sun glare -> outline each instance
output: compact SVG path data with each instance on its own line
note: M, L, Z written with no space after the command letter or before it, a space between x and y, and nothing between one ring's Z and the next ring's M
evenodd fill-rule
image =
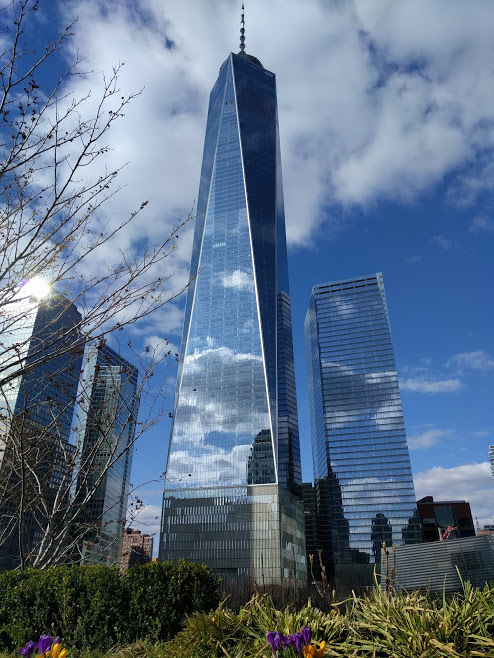
M36 277L27 281L27 282L23 287L23 293L40 300L48 296L51 290L50 284L40 277Z

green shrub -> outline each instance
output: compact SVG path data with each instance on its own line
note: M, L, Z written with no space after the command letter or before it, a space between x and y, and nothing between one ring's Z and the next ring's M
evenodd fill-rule
M129 603L129 642L139 639L158 641L171 639L182 628L185 618L196 611L208 611L217 606L219 601L218 588L218 581L209 568L182 560L175 562L152 563L133 567L126 572L123 581Z
M143 639L168 640L181 629L186 617L195 611L206 611L218 605L218 580L208 568L183 561L176 562L156 563L134 567L121 578L117 568L96 565L59 567L41 571L34 568L0 574L0 651L11 651L44 633L62 636L65 646L81 649L105 651L117 645L129 644Z

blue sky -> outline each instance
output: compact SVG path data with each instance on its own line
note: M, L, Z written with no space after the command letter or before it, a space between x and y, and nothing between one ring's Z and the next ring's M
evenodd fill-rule
M493 394L494 365L492 283L494 279L494 37L494 4L488 0L434 0L349 0L345 3L313 0L246 0L246 48L277 75L280 126L304 479L312 479L303 322L313 284L383 271L417 496L433 495L438 499L468 499L480 523L494 523L494 489L487 462L488 446L494 442ZM121 83L126 92L144 89L112 134L108 166L129 162L121 178L126 186L108 209L116 218L148 197L151 201L131 232L120 237L120 247L131 248L143 233L153 243L190 210L197 194L208 98L220 65L231 50L237 53L240 3L227 0L162 1L158 0L123 1L77 0L57 4L41 2L38 35L52 35L55 26L78 14L77 32L65 54L69 59L78 50L86 58L84 69L93 73L72 82L75 94L99 87L102 72L125 60ZM158 478L165 467L169 428L165 420L142 437L134 458L133 484ZM165 337L179 347L183 302L173 303L134 329L135 339L152 344ZM188 274L192 227L188 225L180 237L174 257L166 262L164 274L175 273L172 285L178 288ZM141 496L148 505L141 517L144 529L157 530L162 483L143 486ZM169 402L172 406L173 377L171 373Z

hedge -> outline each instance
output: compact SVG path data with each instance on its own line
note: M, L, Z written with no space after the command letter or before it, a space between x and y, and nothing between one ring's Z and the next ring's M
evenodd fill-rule
M187 616L197 611L208 611L219 604L218 579L207 567L181 560L177 562L153 563L131 567L121 578L116 567L86 566L55 567L47 570L27 569L23 571L11 571L0 574L0 651L12 651L43 634L60 635L65 646L89 650L97 649L105 651L115 646L129 644L138 640L167 641L180 631Z

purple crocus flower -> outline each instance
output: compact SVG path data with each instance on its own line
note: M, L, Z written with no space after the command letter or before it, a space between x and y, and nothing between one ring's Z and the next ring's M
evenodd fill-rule
M277 649L275 639L276 641L277 632L275 631L269 631L267 635L267 639L270 645L272 650L275 657L276 658L277 654Z
M29 641L27 645L26 646L19 649L19 653L23 655L27 658L31 658L30 657L38 648L38 643L32 642L34 641Z
M43 654L50 650L52 645L52 636L46 635L41 635L39 639L39 641L38 650L40 654Z
M303 642L303 638L302 633L296 633L292 635L292 641L294 646L297 651L299 656L301 656L302 652Z
M62 637L58 636L54 639L53 644L53 645L60 644L61 644L61 638Z
M274 657L276 658L278 650L283 647L283 636L278 632L274 631L270 631L267 635L267 639L272 649Z
M287 647L291 646L293 642L292 637L292 636L288 634L289 635L283 636L283 642L285 647Z
M301 632L304 644L304 646L309 646L311 641L311 629L308 627L304 627Z

